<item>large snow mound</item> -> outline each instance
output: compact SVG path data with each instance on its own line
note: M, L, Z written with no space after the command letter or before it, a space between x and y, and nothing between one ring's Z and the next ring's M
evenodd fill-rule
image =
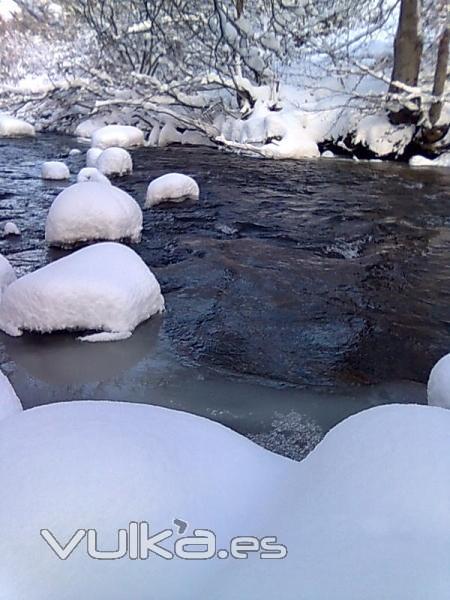
M0 254L0 300L4 291L12 282L16 280L16 275L14 270L12 266L8 260L4 256Z
M218 600L274 598L297 600L301 597L317 600L424 600L448 600L450 535L450 412L438 408L408 405L377 407L348 419L331 431L306 459L299 464L267 452L224 427L195 416L146 405L94 402L76 402L35 408L0 424L0 572L5 599L23 598L79 600L93 590L99 600L147 597L149 588L157 600L191 600L194 596ZM96 528L101 549L118 549L118 528L126 528L131 521L149 523L151 535L172 528L174 535L160 545L173 551L175 540L192 534L194 529L208 529L216 533L218 548L227 548L235 535L274 536L289 549L284 560L262 560L251 554L247 560L164 560L153 555L149 560L90 560L84 540L65 562L58 559L36 532L48 528L64 546L78 529ZM184 520L189 527L182 536L174 520Z
M135 252L120 243L100 243L77 251L17 280L6 288L0 307L0 328L10 335L19 336L24 331L48 332L63 330L88 330L117 333L123 335L133 331L138 324L164 309L164 302L158 282L150 270Z
M450 409L450 354L447 354L440 359L434 366L430 374L427 387L428 403L431 405Z
M84 182L97 182L106 184L110 185L111 183L109 179L95 167L85 167L80 170L77 176L77 182L81 183Z
M69 169L65 163L58 161L49 161L43 163L42 167L41 174L42 179L51 180L64 180L70 178L70 173Z
M111 147L115 147L128 148L142 146L144 145L144 133L138 128L133 126L115 125L109 125L96 129L92 134L92 146L101 148L103 149Z
M21 403L7 377L0 371L0 421L23 410Z
M6 115L0 115L0 137L14 137L33 136L35 135L35 131L34 127L30 124L22 120Z
M110 147L103 151L96 161L96 168L102 173L107 176L121 176L132 173L133 167L132 159L129 153L125 149L117 147Z
M150 207L165 201L179 202L188 199L198 199L199 195L199 187L197 183L193 178L183 174L177 173L170 173L153 180L149 185L147 191L145 206Z
M122 190L109 184L90 181L73 184L61 192L56 198L50 208L47 218L45 232L45 241L55 245L66 245L84 241L101 240L113 240L130 239L134 241L139 241L142 228L142 209L132 197Z

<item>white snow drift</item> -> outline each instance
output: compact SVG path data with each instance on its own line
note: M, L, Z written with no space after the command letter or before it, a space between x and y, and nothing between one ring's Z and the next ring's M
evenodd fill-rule
M150 207L165 201L180 202L186 199L198 199L199 195L199 187L194 179L186 175L178 173L169 173L154 180L149 184L147 192L145 206Z
M94 402L74 402L35 408L0 423L0 573L5 599L19 598L80 600L94 590L98 600L148 597L149 590L157 600L189 600L200 597L215 600L305 599L332 600L448 600L450 537L450 412L438 408L408 405L377 407L348 419L333 429L306 459L299 464L269 453L220 425L195 416L146 405ZM172 528L174 534L161 545L173 552L176 540L193 535L194 528L215 531L218 549L230 547L231 538L241 535L274 536L289 549L284 560L261 560L258 552L251 552L246 560L165 560L150 554L149 560L93 560L87 556L85 535L66 561L59 560L36 532L46 527L64 547L78 529L96 529L99 549L118 549L118 528L126 528L131 521L149 523L149 535ZM181 535L173 519L184 519L189 528ZM206 551L198 546L190 552Z
M432 370L429 377L427 389L428 397L428 403L431 405L440 407L450 409L450 354L447 354L440 359L435 365Z
M137 325L164 309L164 303L159 284L150 270L136 253L124 245L106 242L87 247L20 278L6 288L0 307L0 328L11 336L19 336L25 331L48 332L62 330L92 330L104 333L85 338L89 341L102 341L108 339L122 339L130 335Z
M65 163L58 161L49 161L43 163L42 167L41 174L42 179L49 180L64 180L70 178L70 173L69 169Z
M133 126L115 125L109 125L96 129L92 134L92 147L97 147L103 149L114 147L128 148L142 146L144 145L144 133L138 128Z
M438 157L434 159L429 159L419 155L412 156L409 162L410 166L417 167L450 167L450 152L447 152Z
M110 147L102 152L101 155L97 158L96 167L100 172L107 176L123 176L132 173L133 167L132 159L129 153L125 149L117 147Z
M23 410L21 403L9 381L7 377L0 371L0 421Z
M35 135L35 131L34 127L30 124L22 120L12 117L8 115L4 115L0 114L0 137L30 137Z
M129 239L133 241L139 241L142 228L142 210L132 197L122 190L109 184L96 182L83 182L74 184L61 192L56 198L50 208L47 218L45 232L46 241L54 245L66 245L84 241L101 240L114 240Z
M86 158L86 166L89 167L96 167L96 164L97 160L102 153L103 151L102 149L93 147L95 148L91 148L87 151Z
M91 182L97 182L107 184L111 184L110 180L104 175L98 169L94 167L86 167L81 169L77 176L77 182L81 183L90 181Z

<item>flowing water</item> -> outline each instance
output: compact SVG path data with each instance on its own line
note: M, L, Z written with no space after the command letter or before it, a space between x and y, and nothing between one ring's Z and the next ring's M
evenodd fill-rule
M330 160L274 162L236 156L205 149L172 148L134 150L134 174L116 183L143 204L149 179L176 170L194 176L201 186L201 199L176 205L161 205L144 212L143 241L133 247L158 276L166 299L167 313L140 326L128 341L102 344L83 344L70 334L28 335L14 339L0 333L0 358L2 370L9 375L25 407L76 399L105 399L151 403L194 412L219 421L284 454L298 458L313 447L324 432L349 415L376 405L391 402L426 402L425 382L432 364L450 349L450 175L446 170L412 169L404 165ZM40 162L51 159L64 158L74 174L84 165L86 148L71 138L43 134L34 140L0 140L0 224L13 219L23 235L0 239L0 250L23 275L66 253L46 247L44 240L45 215L53 199L68 183L51 183L40 180ZM82 155L66 156L74 146L84 150Z

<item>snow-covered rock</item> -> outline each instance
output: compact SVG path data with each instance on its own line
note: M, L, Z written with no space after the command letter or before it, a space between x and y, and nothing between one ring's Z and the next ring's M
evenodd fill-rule
M298 464L265 451L236 433L206 419L153 406L124 403L74 402L36 407L0 424L0 544L2 587L11 598L80 600L94 588L97 599L147 598L149 588L158 600L188 600L199 597L215 600L304 599L323 600L448 600L450 536L450 412L434 407L403 405L378 407L351 417L333 429L307 458ZM154 555L147 560L130 560L128 556L111 560L94 560L87 555L85 535L66 561L61 561L37 533L45 527L64 547L78 529L96 529L99 549L118 549L118 528L126 528L131 521L149 523L149 535L172 529L161 546L173 552L176 541L193 535L193 530L201 528L215 532L217 549L230 547L231 538L244 535L273 536L289 550L284 560L260 560L260 552L252 552L246 560L189 560L164 560ZM186 532L179 527L182 519L187 524Z
M355 144L361 144L367 147L378 156L384 156L395 153L401 155L407 145L411 142L415 129L414 125L408 126L396 126L390 123L387 113L373 115L367 116L360 120L357 126L355 138Z
M70 178L70 173L69 169L65 163L58 161L49 161L42 164L41 175L42 179L49 180L64 180Z
M70 245L78 242L98 240L116 240L129 239L135 242L140 240L143 219L141 208L131 196L122 190L109 184L94 182L83 182L74 184L61 192L55 199L50 208L47 218L45 232L46 241L54 245Z
M320 156L320 152L316 142L306 136L300 136L297 131L292 132L288 132L279 142L273 142L262 146L262 153L265 157L278 160L287 159L297 160L307 158L315 158Z
M200 146L215 147L215 145L209 140L207 136L197 131L187 130L183 132L181 138L181 142L183 145Z
M107 120L102 117L96 117L85 120L79 123L74 132L74 136L87 140L91 138L94 132L107 125Z
M96 161L96 168L105 175L110 176L123 176L132 173L133 165L131 155L125 149L117 147L110 147L103 151Z
M180 202L186 199L198 199L199 195L199 187L197 183L193 178L183 174L177 173L170 173L153 180L148 186L146 198L145 207L150 207L165 201Z
M172 122L167 122L162 128L159 134L158 143L159 147L165 147L169 146L173 144L178 144L182 143L182 135L175 127Z
M18 413L23 410L21 403L7 377L0 371L0 422L8 417Z
M321 155L322 158L334 158L335 156L333 152L329 150L325 150Z
M4 292L7 287L16 280L16 275L14 270L12 266L8 260L4 256L0 254L0 300Z
M20 119L15 118L8 115L0 114L0 137L31 137L35 135L35 131L34 127L30 124Z
M106 242L84 248L20 278L6 288L0 307L0 328L11 336L20 336L24 331L49 332L63 330L91 330L106 334L102 338L94 334L92 338L87 335L87 341L100 341L115 339L123 339L131 334L138 324L164 309L164 302L158 282L150 270L135 252L122 244Z
M110 180L102 173L98 169L94 167L86 167L81 169L77 176L77 182L81 183L90 181L91 182L96 182L108 184L111 184Z
M21 235L21 232L17 225L13 222L8 222L6 223L5 223L3 231L5 236L17 236Z
M108 125L94 131L92 135L92 147L98 147L104 149L112 147L128 148L142 146L144 145L144 133L138 128L133 126L115 125Z
M77 149L78 148L74 148L69 151L69 156L76 156L81 154L81 150Z
M417 167L430 167L450 167L450 152L447 152L438 157L434 159L429 159L419 155L412 156L409 162L410 166Z
M434 366L430 374L427 387L428 403L431 405L450 409L450 354L447 354L440 359Z
M95 148L91 148L87 151L86 158L86 166L89 167L96 167L96 164L97 160L102 153L104 151L100 148L97 148L93 147Z

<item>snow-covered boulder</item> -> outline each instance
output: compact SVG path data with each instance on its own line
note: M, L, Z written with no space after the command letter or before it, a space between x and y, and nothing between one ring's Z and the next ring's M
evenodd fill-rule
M12 598L80 600L94 590L98 599L146 598L150 589L157 600L189 600L200 597L216 600L304 599L319 600L448 600L450 536L450 412L438 408L408 405L378 407L351 417L333 429L307 458L298 464L265 451L232 431L202 418L153 406L124 403L72 402L35 408L0 424L0 544L2 588ZM211 530L216 536L206 538L215 558L199 560L203 547L190 548L198 560L164 560L151 553L148 560L131 560L121 542L117 560L92 560L86 550L86 534L81 532L66 561L58 560L53 550L35 533L45 529L64 547L78 529L96 529L101 550L118 549L118 530L133 522L149 523L144 542L151 536L169 529L166 539L158 545L173 553L177 541L192 535L195 529ZM261 551L250 552L246 560L216 560L217 550L231 547L231 538L244 535L262 538L277 536L271 542L285 545L289 553L281 560L260 560Z
M334 158L335 156L333 152L329 150L325 150L321 155L322 158Z
M96 182L108 184L110 185L111 183L109 179L95 167L86 167L81 169L77 176L77 182L81 183L90 181L91 182Z
M159 147L165 147L169 146L173 144L182 144L182 135L175 127L172 122L167 122L162 128L159 134L158 143Z
M7 377L0 371L0 422L8 417L18 413L23 410L21 403Z
M129 239L135 242L140 240L143 219L141 208L133 198L124 191L109 184L96 182L83 182L74 184L61 192L55 199L50 208L47 218L45 232L46 241L54 245L68 245L80 242L98 240L116 240Z
M70 178L70 173L69 169L65 163L58 161L49 161L42 164L41 175L42 179L49 180L64 180Z
M81 154L81 150L77 148L74 148L69 151L69 156L76 156Z
M355 136L355 144L361 144L367 147L378 156L386 156L393 153L401 155L407 145L411 142L415 130L415 126L397 126L390 123L387 113L365 116L358 123Z
M107 125L107 120L102 117L97 117L93 118L90 118L78 124L73 134L77 137L87 140L91 139L91 138L95 131Z
M302 135L297 131L290 131L278 142L272 142L263 146L262 147L262 153L265 157L278 160L289 159L296 160L308 158L315 158L320 156L320 152L317 143L306 135Z
M87 330L101 332L83 339L90 341L104 341L129 337L138 324L164 309L164 301L158 281L140 257L131 249L121 244L106 242L84 248L20 278L6 288L0 307L0 328L11 336L19 336L25 331L33 331L42 333L63 330Z
M132 173L133 165L131 155L125 149L117 147L110 147L102 152L96 162L96 168L105 175L110 176L123 176Z
M427 387L428 403L431 405L450 409L450 354L447 354L440 359L434 366L430 374Z
M128 148L142 146L144 145L144 133L138 128L133 126L115 125L108 125L94 131L92 135L92 147L96 147L104 149L112 147Z
M418 155L413 156L409 161L409 165L415 167L450 167L450 152L447 152L438 157L434 159L429 159L422 156Z
M89 167L96 167L96 164L97 160L102 153L104 151L100 148L93 147L95 148L91 148L87 151L86 158L86 166Z
M199 187L197 183L193 178L183 174L177 173L170 173L153 180L148 186L146 198L145 207L150 207L165 201L180 202L186 199L198 199L199 195Z
M5 236L20 236L21 234L20 230L17 225L13 222L8 222L6 223L5 223L3 231Z
M16 275L14 270L12 266L8 260L4 256L0 254L0 298L1 298L5 289L12 283L16 280Z
M34 127L30 124L20 119L15 118L8 115L4 115L0 114L0 137L31 137L35 135L35 131Z

